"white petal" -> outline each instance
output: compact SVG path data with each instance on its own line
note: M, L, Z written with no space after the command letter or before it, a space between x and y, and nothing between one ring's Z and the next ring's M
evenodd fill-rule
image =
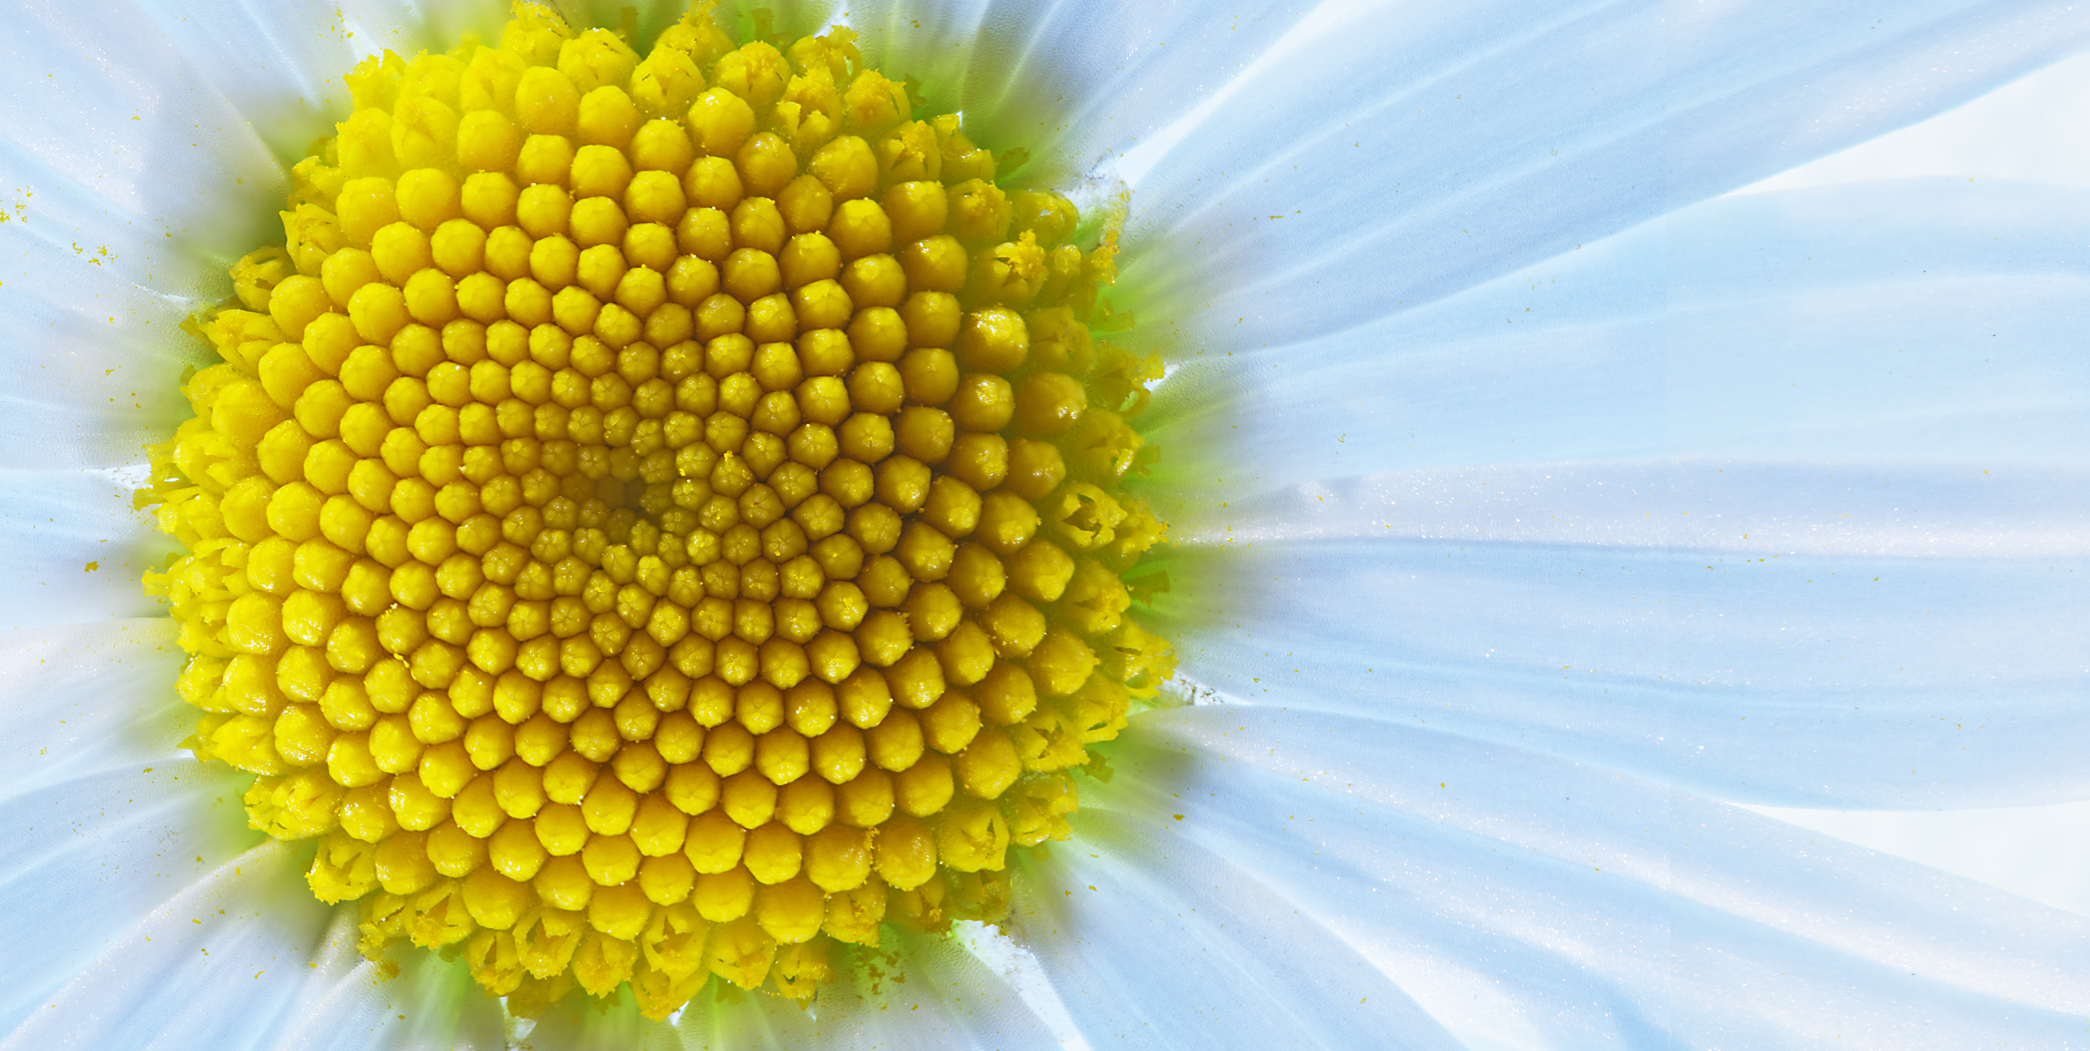
M158 233L161 224L88 214L105 202L61 189L37 192L29 219L0 225L0 241L8 249L3 280L13 296L0 318L0 337L19 350L7 389L0 391L0 450L12 467L56 471L106 468L145 461L144 445L165 441L179 423L193 414L178 388L185 367L207 365L208 348L179 329L190 313L230 290L224 273L230 261L201 254L170 261L140 236L146 226ZM179 290L140 284L172 276Z
M77 626L14 639L0 659L0 690L7 699L0 721L0 838L10 845L0 871L0 892L13 904L12 921L0 930L0 1032L10 1029L141 918L253 842L236 813L238 785L225 769L209 770L173 746L194 720L161 701L178 663L165 620Z
M139 0L124 13L156 29L203 79L247 120L280 160L293 164L316 138L334 134L333 122L346 116L350 100L342 77L363 57L383 47L403 47L392 18L369 19L373 9L395 16L405 12L370 3L339 5L321 0L222 3L200 7L159 0Z
M296 845L267 842L227 862L126 931L116 943L43 1004L0 1047L132 1047L297 1048L497 1049L506 1046L499 1005L477 994L461 964L445 964L420 951L400 954L401 974L381 979L376 966L356 955L356 908L322 906L303 891L304 855Z
M260 838L247 830L238 803L244 779L220 765L204 766L173 745L193 727L194 711L165 701L179 658L169 621L160 618L46 630L6 653L0 671L9 703L0 718L0 835L10 846L7 865L0 867L0 890L17 908L0 944L0 1032L29 1022L28 1046L46 1046L35 1033L83 1028L83 1046L96 1046L93 1026L110 1002L149 992L123 982L119 962L142 948L156 951L165 922L187 937L186 903L254 895L264 910L285 901L291 921L310 913L322 925L333 912L310 900L297 862L243 852ZM283 1017L330 1020L317 1034L346 1041L354 1032L386 1027L402 1012L417 1020L396 1032L423 1032L445 1048L459 1039L458 990L437 991L409 965L408 977L381 986L355 953L354 907L348 907L333 922L347 924L324 941L271 948L252 930L230 936L245 954L307 952L291 964L256 963L278 969L265 995L297 1003ZM484 1009L476 1014L482 1046L501 1045ZM290 1047L322 1047L320 1036L309 1034ZM203 944L225 962L220 935ZM249 1034L273 1039L272 1028Z
M285 1011L305 981L306 964L325 933L331 910L302 893L294 847L270 842L224 864L112 940L95 960L42 1002L0 1048L252 1047L286 1021Z
M175 643L175 628L167 618L153 618L15 631L0 654L0 688L7 700L0 708L0 799L73 780L136 770L140 767L194 763L175 743L194 726L195 710L171 702L171 683L186 658Z
M89 216L106 216L109 225L148 224L154 229L133 235L141 245L154 245L156 259L177 267L199 250L230 260L262 242L275 222L271 202L281 200L288 181L234 105L133 6L114 0L92 0L82 4L51 4L18 14L0 50L0 80L12 98L37 100L38 105L10 106L0 123L10 193L35 192L22 209L57 226ZM209 267L205 259L173 272L155 265L155 287L177 289L189 270ZM57 244L74 238L51 236Z
M1500 1038L1538 1033L1546 1046L1801 1046L1962 1047L1999 1040L2058 1046L2080 1030L2090 1004L2077 979L2090 965L2090 922L1895 859L1883 858L1720 804L1513 748L1473 744L1449 735L1310 713L1202 708L1149 716L1115 765L1180 801L1184 822L1153 823L1144 838L1169 850L1181 839L1232 857L1313 919L1339 930L1461 1034Z
M1101 793L1087 783L1073 841L1052 845L1050 860L1036 864L1018 883L1015 937L1033 950L1090 1047L1122 1042L1137 1046L1244 1048L1261 1047L1381 1047L1448 1048L1459 1046L1321 918L1304 915L1285 892L1260 880L1240 855L1175 836L1170 811L1188 812L1171 792L1181 783L1165 770L1140 771L1144 784Z
M963 1049L992 1047L1010 1050L1060 1048L1060 1043L1010 984L967 950L956 936L922 936L897 934L892 956L880 949L838 949L832 957L839 971L849 960L870 961L880 974L851 973L819 991L811 1009L818 1022L809 1038L824 1046L906 1049Z
M862 30L865 59L894 78L917 77L928 100L939 109L962 111L971 133L996 150L1022 146L1036 162L1021 175L1024 182L1058 186L1086 172L1105 157L1166 126L1227 85L1261 54L1271 48L1313 5L1295 0L1256 0L1221 9L1182 0L1103 6L1070 0L1005 3L904 0L873 12L850 10L849 23Z
M1007 985L947 939L905 939L895 959L871 950L885 976L870 991L857 987L867 979L846 972L855 950L837 947L830 958L841 977L818 990L809 1010L766 991L719 996L715 983L679 1012L672 1023L645 1020L628 1001L606 1008L577 997L561 1003L528 1030L532 1045L565 1049L744 1049L789 1049L818 1046L908 1048L1049 1046L1038 1042L1039 1023Z
M775 1010L774 998L761 993L737 1004L713 1003L710 988L685 1009L681 1027L641 1017L627 995L620 993L620 1003L606 1008L582 993L561 1001L528 1026L527 1044L566 1051L629 1049L633 1051L657 1051L685 1047L745 1047L764 1050L793 1047L788 1040L773 1032L766 1021L771 1015L788 1026L791 1021ZM695 1033L713 1029L732 1035L715 1044L695 1037ZM799 1014L794 1006L782 1005L793 1014Z
M1418 467L1690 456L1954 461L1986 468L1999 461L2077 465L2090 457L2090 383L2076 366L2074 317L2090 306L2090 275L2076 246L2090 235L2090 194L2079 189L1919 180L1756 195L1714 201L1421 310L1283 351L1192 363L1163 385L1148 433L1166 452L1159 481L1183 480L1183 501L1212 495L1212 476L1252 488Z
M198 817L223 813L224 798L237 805L237 790L222 779L203 777L194 762L169 759L151 770L107 771L76 781L34 789L10 797L0 809L0 825L9 846L7 866L0 868L0 892L8 896L10 921L1 939L0 1031L11 1030L36 1010L64 1020L89 1000L63 1009L50 1006L52 996L152 911L244 847ZM50 1023L62 1031L67 1022Z
M142 571L162 568L175 545L131 506L132 485L145 476L142 469L129 473L100 470L17 472L0 470L0 622L13 629L130 617L155 618L165 611L158 601L145 596L139 581Z
M830 958L841 974L837 981L820 989L808 1010L765 992L740 995L728 1003L707 990L682 1011L673 1025L645 1020L627 1003L604 1010L572 1001L555 1009L530 1029L530 1041L545 1047L623 1049L685 1047L690 1049L789 1048L828 1046L926 1049L996 1047L1009 1050L1060 1046L1021 996L951 937L902 936L893 956L869 949L881 974L877 979L846 970L866 951L837 947Z
M1262 545L1198 558L1215 572L1176 573L1204 599L1177 605L1192 677L1231 695L1407 718L1679 778L1726 795L1780 804L1982 805L2074 797L2083 786L2052 736L2077 722L2082 646L2054 632L2080 611L2068 581L2083 557L2081 464L2090 433L2070 322L2090 292L2073 245L2090 232L2090 197L2076 190L1878 184L1712 202L1535 271L1273 361L1188 375L1151 434L1166 454L1152 491L1163 515L1195 546ZM1664 460L1710 453L1807 461ZM1647 458L1629 463L1557 463L1618 454ZM1345 541L1271 548L1285 538Z
M1190 508L1171 520L1169 536L1178 545L1201 549L1276 541L1383 539L1659 548L1740 555L1798 554L1909 558L2078 558L2090 553L2090 538L2077 527L2090 513L2090 477L2080 468L1997 464L1993 470L1948 464L1793 462L1683 459L1431 468L1307 482L1227 501L1225 508Z
M792 1051L817 1045L819 1021L787 1000L762 992L743 995L737 1004L717 1001L713 992L707 992L686 1009L675 1031L683 1046L694 1051L739 1051L742 1047L759 1051ZM614 1051L614 1045L606 1045L603 1051ZM546 1030L556 1036L559 1030Z
M1043 1048L1059 1046L1021 997L951 938L903 936L893 957L870 949L882 976L875 979L846 970L865 951L837 947L830 958L842 976L819 990L809 1010L764 992L736 996L731 1004L707 990L682 1011L674 1025L644 1020L627 1003L604 1011L568 1002L551 1012L530 1030L530 1040L543 1047L619 1049L684 1047L692 1049L791 1048L826 1046L893 1048Z
M1336 711L1509 742L1684 783L1723 797L1778 805L1918 807L2001 805L2081 797L2090 781L2066 743L2090 728L2082 700L2090 647L2071 626L2090 616L2080 578L2090 567L2085 557L1897 558L1810 549L1778 551L1482 542L1454 539L1270 541L1167 563L1175 590L1150 623L1176 637L1184 677L1198 689L1241 702ZM1788 482L1802 507L1818 478L1793 469L1759 474ZM1632 505L1668 512L1674 502L1654 496Z
M400 967L397 975L382 977L378 966L356 953L358 909L350 904L333 909L331 924L307 966L306 979L279 1024L258 1046L283 1051L356 1051L379 1048L421 1051L494 1051L508 1047L503 1008L472 981L462 962L446 962L420 949L400 948L387 956Z
M1355 10L1317 23L1318 35L1260 73L1155 164L1134 198L1139 227L1128 240L1127 299L1169 320L1165 338L1176 353L1291 343L1418 307L1659 215L1941 111L2075 51L2085 41L2085 14L2060 4L1910 3L1821 6L1788 0L1707 7L1657 3L1555 6L1536 18L1526 5L1402 4Z
M201 255L171 262L139 238L142 226L160 230L158 222L110 222L107 215L88 215L106 203L90 195L80 200L65 188L47 191L40 179L29 219L0 225L7 261L0 279L12 294L8 309L0 313L0 338L18 350L7 389L0 391L0 450L14 468L56 471L105 468L144 461L144 445L164 441L191 411L178 388L184 367L203 364L208 349L180 330L181 322L207 298L203 286L224 283L227 261ZM176 292L139 283L172 276L182 288Z
M190 311L227 293L226 265L280 233L273 211L286 189L283 173L241 114L134 7L104 2L87 6L51 4L14 14L0 47L0 95L37 104L8 106L0 116L0 181L11 220L0 227L0 278L9 290L9 308L0 315L0 333L22 364L0 397L0 446L17 465L107 465L135 460L139 444L159 438L182 415L173 383L183 364L202 353L177 326Z
M0 339L24 351L24 367L0 395L0 448L17 464L106 466L137 460L139 445L160 440L188 413L176 390L179 371L209 354L178 327L190 312L229 295L228 265L257 246L282 239L276 215L288 186L284 167L344 114L341 78L356 56L387 46L412 53L467 28L497 28L488 4L434 3L426 13L388 2L212 5L206 10L91 0L86 4L48 4L14 14L0 51L0 94L38 104L10 106L0 117L0 198L12 220L0 225L0 279L10 291L10 308L0 315Z
M425 50L437 54L456 46L467 32L492 46L509 14L509 5L496 0L241 0L198 8L170 0L136 0L137 14L151 21L202 77L254 126L286 166L303 158L314 139L334 134L334 123L347 117L351 100L343 78L359 61L387 50L409 58ZM641 27L649 38L680 14L685 5L656 0L645 4ZM620 5L608 5L583 25L618 26Z

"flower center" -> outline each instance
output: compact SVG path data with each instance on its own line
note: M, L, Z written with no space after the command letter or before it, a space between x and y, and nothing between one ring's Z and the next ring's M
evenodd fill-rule
M831 971L829 940L876 946L881 922L926 929L1006 915L1008 850L1066 837L1086 745L1116 736L1130 704L1172 668L1167 646L1129 622L1125 572L1162 534L1147 506L1114 488L1144 450L1126 421L1159 368L1090 336L1097 282L1111 279L1114 233L1084 252L1076 209L1062 196L997 187L995 156L968 141L954 115L915 120L908 90L860 64L850 33L736 47L700 9L666 32L644 59L610 31L572 33L549 12L520 6L497 46L368 61L350 76L356 111L294 174L284 247L254 252L232 271L241 303L197 319L223 360L186 380L197 416L153 452L159 522L190 550L147 587L170 601L191 659L177 686L203 714L191 746L257 776L245 802L253 826L281 839L318 839L308 882L322 901L361 900L365 954L401 939L466 955L474 978L523 1014L578 986L604 997L628 981L646 1014L665 1017L717 977L805 1000Z

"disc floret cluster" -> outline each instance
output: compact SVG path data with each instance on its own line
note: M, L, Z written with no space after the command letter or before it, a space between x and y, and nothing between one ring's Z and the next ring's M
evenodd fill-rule
M349 77L355 112L294 171L283 246L254 252L232 271L239 299L194 323L223 360L184 379L196 415L153 452L155 482L142 498L189 551L146 585L169 602L190 658L177 689L202 712L191 747L257 776L244 802L255 829L317 844L308 882L322 901L359 900L366 955L402 940L466 957L475 979L525 1014L577 986L605 997L627 982L645 1013L664 1017L717 978L806 1000L833 971L831 942L877 945L882 924L929 930L1007 913L1009 850L1067 837L1087 745L1110 738L1173 665L1167 646L1132 623L1124 575L1161 536L1162 524L1117 485L1152 453L1130 424L1160 366L1103 342L1115 234L1087 232L1065 197L997 183L997 158L860 59L850 33L737 45L698 9L639 56L619 33L572 30L543 9L519 7L496 45L368 61Z

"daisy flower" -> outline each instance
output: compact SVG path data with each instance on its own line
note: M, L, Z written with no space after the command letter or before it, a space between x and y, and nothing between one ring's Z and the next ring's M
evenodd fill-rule
M1029 152L1028 178L1100 205L1130 187L1113 303L1138 321L1112 340L1166 364L1137 426L1161 457L1128 486L1169 526L1133 618L1174 645L1177 678L1100 753L1066 842L1018 865L1004 928L889 936L890 960L821 990L810 1011L768 996L701 1000L666 1023L624 1007L516 1021L476 989L463 964L418 951L364 960L356 910L312 900L306 851L244 831L244 780L179 748L195 719L170 688L184 665L176 627L136 583L172 549L132 507L156 444L185 417L184 372L205 362L182 322L227 296L226 268L264 242L306 147L346 114L340 75L379 50L439 52L502 14L468 6L29 5L0 42L10 106L0 160L8 410L5 751L5 1047L994 1046L1942 1046L2082 1040L2090 925L1985 886L1799 830L1744 806L1927 810L2082 798L2081 485L2084 389L2067 349L2081 294L2078 190L1923 179L1721 195L1963 103L2081 49L2090 23L2064 4L1908 3L1839 9L1756 0L1725 5L1264 4L1236 9L946 2L781 12L790 36L846 21L868 66L911 78L986 145ZM646 7L587 18L650 40L680 14Z

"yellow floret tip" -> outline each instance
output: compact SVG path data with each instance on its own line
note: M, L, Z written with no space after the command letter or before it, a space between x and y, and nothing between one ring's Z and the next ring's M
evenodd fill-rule
M1130 614L1166 577L1121 580L1165 530L1144 502L1119 487L1154 455L1132 424L1161 368L1093 336L1125 325L1095 294L1114 275L1115 229L1080 248L1081 215L1064 196L997 185L997 160L946 114L917 119L910 88L862 65L852 32L735 47L700 3L641 56L619 32L571 29L545 8L519 4L496 46L368 59L347 76L354 112L294 173L281 246L257 250L231 268L236 299L189 324L223 360L183 378L195 416L151 451L154 480L139 500L188 551L144 584L172 608L189 661L175 689L202 714L187 747L255 775L243 801L255 830L318 843L307 881L322 902L359 901L362 952L403 941L464 956L477 982L525 1015L576 988L605 997L627 984L649 1017L671 1014L716 979L805 1001L832 975L831 943L876 946L882 923L927 930L1007 915L1009 851L1068 837L1088 745L1113 738L1174 667L1169 649Z

